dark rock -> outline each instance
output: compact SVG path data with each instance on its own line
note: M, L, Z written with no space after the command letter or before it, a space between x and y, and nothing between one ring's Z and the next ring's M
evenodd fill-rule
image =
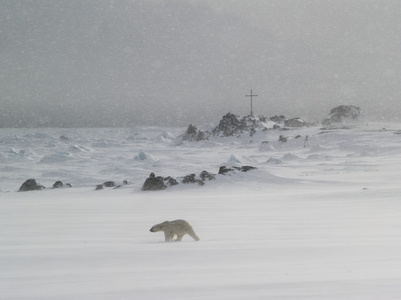
M231 113L227 113L220 121L218 126L212 130L213 135L217 135L221 134L226 137L241 133L242 133L245 128L246 128L246 124L244 119L240 119L235 115Z
M114 187L117 185L112 181L107 181L102 184L106 187Z
M212 132L214 136L225 136L225 137L238 135L248 131L251 137L259 130L263 131L267 130L267 126L263 123L267 121L265 116L254 117L253 115L244 116L244 117L237 116L231 113L227 113L220 121L218 126L213 129Z
M253 126L250 130L250 134L251 138L256 132L256 130Z
M293 119L285 120L284 122L284 126L289 127L304 127L308 125L305 121L299 118L291 118Z
M148 176L150 177L145 180L145 182L142 188L143 191L150 191L163 190L167 188L167 187L164 183L164 178L160 176L157 176L157 178L153 172Z
M194 174L190 174L185 176L184 177L182 181L182 183L186 184L197 183L201 186L205 185L204 184L204 182L202 180L194 178L197 176Z
M341 123L349 121L354 121L358 119L361 113L361 108L353 105L341 105L336 107L331 110L329 116L321 123L324 125L331 125L334 123Z
M282 116L276 116L278 115L271 117L270 120L276 123L280 124L285 123L283 122L287 119L285 117L281 115Z
M245 166L239 167L233 166L232 168L228 168L225 166L221 166L219 169L219 173L217 174L221 174L224 175L230 172L238 171L242 172L246 172L250 170L257 169L256 167L249 166Z
M279 142L283 143L287 142L287 138L282 135L280 135L279 138Z
M116 189L122 187L122 186L130 184L130 182L126 180L123 180L123 183L115 186L114 189Z
M177 185L179 184L177 180L169 176L165 178L164 179L164 183L168 186L172 186Z
M225 174L229 172L231 172L235 170L231 168L227 168L226 166L220 166L218 174L224 175Z
M57 181L53 184L53 188L63 188L64 184L60 181Z
M120 185L121 186L116 186L115 182L111 181L107 181L102 184L100 184L96 186L96 190L100 190L104 188L105 187L112 187L116 188L122 186Z
M274 126L273 124L273 129L276 130L282 129L280 128L282 127L276 124Z
M37 183L35 179L28 179L22 184L19 190L20 191L26 191L41 190L46 188L38 183Z
M56 188L65 188L63 187L71 188L71 184L67 183L68 184L62 184L64 183L60 181L56 181L53 185L54 190Z
M242 172L245 172L256 169L258 168L251 166L243 166L238 169Z
M190 123L187 130L182 137L182 140L193 141L199 141L207 139L206 134L195 126L191 124Z
M202 171L200 174L200 178L204 181L209 180L213 180L215 179L215 175L210 173L206 171Z

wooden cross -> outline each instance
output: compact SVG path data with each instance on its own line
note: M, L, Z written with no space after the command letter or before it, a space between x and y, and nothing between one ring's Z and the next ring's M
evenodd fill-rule
M254 95L252 92L252 88L251 91L250 95L245 95L246 97L250 97L251 99L251 115L253 115L252 102L252 98L257 96L259 95Z

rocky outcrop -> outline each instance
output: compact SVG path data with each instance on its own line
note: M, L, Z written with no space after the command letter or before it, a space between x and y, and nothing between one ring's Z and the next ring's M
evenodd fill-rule
M182 139L184 141L199 141L207 139L206 133L200 130L195 126L191 124L190 124L187 129L187 131L183 134Z
M169 176L165 178L164 179L164 183L168 186L174 186L179 184L177 180L176 179Z
M202 187L206 181L214 180L216 179L216 175L203 170L199 175L194 174L194 173L175 179L169 176L165 178L161 176L156 176L152 172L149 177L145 181L142 188L143 191L152 191L163 190L170 186L178 185L179 183L186 184L197 184ZM233 167L229 168L225 166L221 166L219 170L219 175L224 175L231 172L246 172L250 170L256 169L256 167L248 166L237 167Z
M334 124L352 122L358 120L359 117L361 113L361 108L353 105L341 105L336 107L331 110L329 115L328 116L322 123L324 125L332 125Z
M226 137L241 133L246 129L246 123L244 119L245 118L240 118L235 115L231 113L227 113L220 121L218 126L214 128L212 132L214 136L219 135L226 136Z
M182 179L182 183L187 184L196 183L200 185L201 186L205 185L204 184L204 181L203 181L199 179L197 179L195 174L191 174L184 176L184 178Z
M19 190L20 191L28 191L41 190L46 188L42 185L38 183L37 183L35 179L28 179L22 184Z
M307 122L306 122L300 118L291 118L293 119L285 120L284 122L284 126L289 127L304 127L308 125Z
M221 166L219 170L218 174L224 175L228 173L235 172L235 171L246 172L250 170L257 169L256 167L248 166L237 167L235 166L229 168L225 166Z
M231 113L227 113L220 121L218 126L213 129L212 132L214 136L222 136L227 137L241 134L247 132L251 137L259 130L267 130L267 127L263 123L268 121L265 116L255 117L251 115L242 117L235 115Z
M205 181L207 180L211 181L209 180L214 180L215 178L215 174L210 173L206 171L202 171L200 174L200 176L201 180Z
M167 188L167 186L164 182L164 178L160 176L154 176L156 175L152 172L149 176L145 181L142 188L143 191L152 191L163 190Z
M126 180L125 179L122 183L117 185L114 181L107 181L101 184L96 185L96 190L101 190L106 187L107 188L113 188L115 189L125 185L131 184Z

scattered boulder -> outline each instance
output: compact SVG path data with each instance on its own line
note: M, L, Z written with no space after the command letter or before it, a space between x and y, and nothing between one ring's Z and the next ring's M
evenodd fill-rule
M96 185L95 191L96 190L100 190L106 187L112 188L116 189L121 187L121 186L130 184L130 182L126 180L124 180L122 184L117 185L114 181L107 181L101 184Z
M219 172L218 174L224 175L230 172L238 171L242 172L246 172L250 170L256 169L258 168L250 166L246 166L238 167L234 166L230 168L227 168L226 166L222 166L219 168Z
M157 176L152 172L149 176L145 181L143 185L142 190L147 191L152 191L163 190L170 186L178 185L179 183L177 180L169 176L164 178L161 176ZM200 186L204 185L206 180L207 181L216 179L216 175L206 171L202 171L199 176L193 173L179 178L181 183L186 184L191 184L196 183ZM246 172L253 169L257 168L250 166L234 167L228 168L225 166L221 166L218 174L225 174L229 172ZM102 189L104 185L97 185L97 189Z
M28 179L22 184L19 190L20 191L26 191L41 190L46 188L38 183L37 183L35 179Z
M142 188L143 191L150 191L163 190L167 188L167 185L165 185L163 177L159 176L156 177L153 171L145 181Z
M308 125L305 121L300 118L291 118L293 119L285 120L284 122L284 126L289 127L304 127Z
M204 182L202 180L198 179L196 179L196 175L194 174L190 174L183 177L185 178L182 179L182 183L186 184L197 183L201 186L205 185L204 184Z
M59 181L56 181L53 185L53 189L59 188L63 188L65 187L70 188L72 187L71 184L68 183L64 185L63 182Z
M353 105L341 105L336 107L331 110L329 115L328 116L322 123L324 125L331 125L334 123L343 123L345 122L354 121L358 119L361 113L361 108Z
M131 184L128 180L123 180L123 183L115 186L114 189L120 188L121 186Z
M215 179L215 175L210 173L206 171L202 171L200 174L200 177L203 181L210 180L208 181L213 180Z
M279 142L283 143L287 142L287 138L282 135L280 135L278 141L279 139Z
M235 167L236 169L242 172L245 172L256 169L258 168L251 166L243 166L238 168L236 167Z
M102 184L106 187L114 187L117 185L112 181L107 181Z
M218 174L223 175L224 175L229 172L233 172L235 170L232 168L228 168L225 166L221 166L219 169L219 170Z
M61 181L57 181L53 184L53 188L62 188L64 185Z
M168 186L172 186L177 185L179 184L177 180L169 176L165 178L164 179L164 183Z

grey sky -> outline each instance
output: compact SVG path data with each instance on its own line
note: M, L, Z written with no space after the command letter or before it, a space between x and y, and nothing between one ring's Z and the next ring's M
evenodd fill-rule
M211 0L133 0L108 1L104 0L38 0L32 1L0 0L0 126L88 126L185 125L192 123L199 125L219 120L222 115L228 112L244 115L249 113L249 99L244 97L251 89L259 95L254 101L254 113L270 116L282 114L288 117L302 117L309 121L320 120L335 106L342 104L352 104L360 106L368 118L379 120L385 118L401 121L401 0L253 0L249 1Z

